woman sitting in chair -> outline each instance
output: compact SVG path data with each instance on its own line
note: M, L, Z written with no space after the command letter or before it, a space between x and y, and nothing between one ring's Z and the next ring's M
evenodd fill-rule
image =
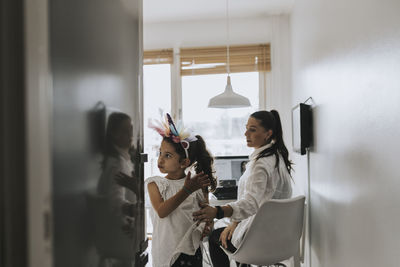
M281 199L290 198L292 193L291 178L290 172L292 169L287 149L282 138L282 128L279 113L275 110L269 111L259 111L251 114L248 120L245 133L247 146L254 148L254 152L249 156L250 160L246 167L245 171L239 180L237 201L223 206L213 207L201 202L202 209L193 214L195 220L200 221L209 221L215 218L220 219L227 217L231 217L231 224L226 227L217 229L212 231L209 242L210 255L214 266L223 267L230 267L228 255L220 248L221 244L224 248L233 253L240 243L259 208L262 204L270 199Z

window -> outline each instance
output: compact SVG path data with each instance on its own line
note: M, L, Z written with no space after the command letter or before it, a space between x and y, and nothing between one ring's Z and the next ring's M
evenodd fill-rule
M227 46L220 46L218 47L184 48L180 50L180 60L181 76L193 75L222 74L227 72ZM270 44L260 44L258 45L251 45L229 46L229 63L230 73L256 72L271 71L270 53Z
M265 72L270 70L270 44L262 44L262 45L230 46L230 64L232 85L234 91L249 98L252 106L248 108L232 109L211 109L207 108L209 99L224 91L227 77L226 70L226 47L192 48L181 49L179 53L170 49L144 51L143 81L144 97L144 152L148 154L149 161L145 165L145 177L160 175L157 165L157 156L161 139L157 132L147 127L149 119L160 119L159 111L170 112L173 117L177 118L181 117L186 126L191 128L205 139L209 149L214 156L248 155L252 152L246 145L244 134L248 117L253 112L263 107L265 91ZM147 233L152 233L152 227L148 212L151 205L147 199L145 204L146 208Z
M259 79L257 72L248 72L246 73L237 73L231 74L232 85L234 91L249 98L252 106L248 108L230 109L212 109L207 107L209 99L218 94L223 92L226 84L227 74L221 74L190 76L186 76L182 77L182 113L184 125L194 130L196 134L200 134L205 140L209 149L214 156L248 155L251 151L246 145L244 134L247 121L249 115L258 109Z
M248 116L252 113L265 105L265 73L271 70L270 53L270 44L230 46L229 56L232 84L234 91L249 98L252 106L248 108L232 109L207 109L209 99L218 94L223 92L226 82L227 46L213 47L183 48L178 51L171 49L144 51L144 123L145 151L149 156L150 160L145 169L146 176L158 174L156 157L160 140L155 132L147 128L147 121L152 118L160 118L159 109L170 113L175 118L182 118L186 126L190 127L205 138L211 151L215 156L246 155L251 151L246 147L243 136Z
M144 135L144 150L148 155L149 162L145 166L145 177L153 176L158 174L157 161L157 155L161 139L159 135L153 130L147 127L149 119L160 119L160 110L167 111L171 110L171 69L170 64L158 64L156 65L145 65L143 68L144 106L144 127L143 131Z
M144 165L145 169L144 172L145 178L159 174L157 166L157 155L161 139L159 135L154 131L148 128L147 126L149 119L159 118L159 109L170 110L171 97L170 74L171 71L170 64L157 64L155 65L147 65L143 66L143 78L144 98L143 102L144 108L144 127L143 131L144 135L144 150L148 155L148 162ZM149 214L149 210L151 203L145 198L146 214L146 227L147 233L152 233L152 226ZM145 189L146 193L147 189Z

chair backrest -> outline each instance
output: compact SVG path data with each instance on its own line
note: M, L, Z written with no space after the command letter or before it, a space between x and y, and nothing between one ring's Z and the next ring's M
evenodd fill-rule
M288 259L293 256L298 256L301 234L302 236L304 211L305 196L299 196L291 199L271 200L263 204L255 216L250 226L236 252L232 254L232 258L239 262L248 264L265 265L271 265L284 260Z
M99 254L105 258L111 258L127 260L131 260L135 258L135 250L134 252L135 239L130 238L122 231L121 227L123 223L123 217L111 213L108 208L108 201L107 197L93 193L86 193L86 199L93 232L94 244Z

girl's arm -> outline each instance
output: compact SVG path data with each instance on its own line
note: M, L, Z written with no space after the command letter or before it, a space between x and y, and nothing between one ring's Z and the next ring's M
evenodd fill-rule
M182 188L174 196L164 201L157 186L154 182L148 184L148 190L150 199L153 207L155 211L156 211L160 218L164 218L177 208L190 194L186 190L189 189L189 191L193 192L205 186L209 186L209 180L205 174L201 173L196 175L190 180L190 171L186 177L185 185L186 189Z
M139 182L137 178L134 175L130 176L122 172L118 172L114 177L115 182L119 185L127 188L137 195L139 190L138 189Z
M122 170L121 164L119 160L115 158L110 157L108 160L99 182L98 188L98 192L107 196L108 205L111 211L115 214L125 214L126 211L131 209L131 203L125 197L125 189L121 186L116 183L114 179L115 174Z
M175 195L168 199L164 201L161 195L157 186L154 182L148 184L148 189L149 195L152 205L154 209L157 213L160 218L163 218L167 216L179 206L189 195L187 192L182 189L178 191Z

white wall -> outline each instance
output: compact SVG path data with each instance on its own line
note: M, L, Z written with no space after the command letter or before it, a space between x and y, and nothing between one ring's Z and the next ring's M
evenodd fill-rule
M185 47L197 47L204 46L227 45L226 19L221 20L195 21L185 21L154 23L144 23L144 46L145 50L162 48ZM272 21L272 17L267 18L245 19L231 19L229 22L229 32L230 44L242 44L263 43L271 40Z
M398 228L400 224L399 195L400 181L399 168L400 104L400 2L396 0L344 0L330 1L305 0L296 2L291 18L293 79L293 104L303 101L310 96L314 99L315 145L310 157L311 219L311 262L306 265L327 267L348 266L354 267L375 266L399 266L400 235ZM295 158L296 166L295 180L302 181L303 188L307 189L307 158L298 156Z
M281 114L284 129L290 129L290 107L291 103L290 76L291 71L290 60L290 17L287 15L277 15L261 18L229 19L229 44L232 45L266 43L271 43L271 52L272 70L266 76L266 105L267 109L277 109ZM193 47L227 45L227 40L226 19L220 20L196 21L152 23L144 24L144 50L166 48ZM285 130L285 141L290 146L290 130Z

